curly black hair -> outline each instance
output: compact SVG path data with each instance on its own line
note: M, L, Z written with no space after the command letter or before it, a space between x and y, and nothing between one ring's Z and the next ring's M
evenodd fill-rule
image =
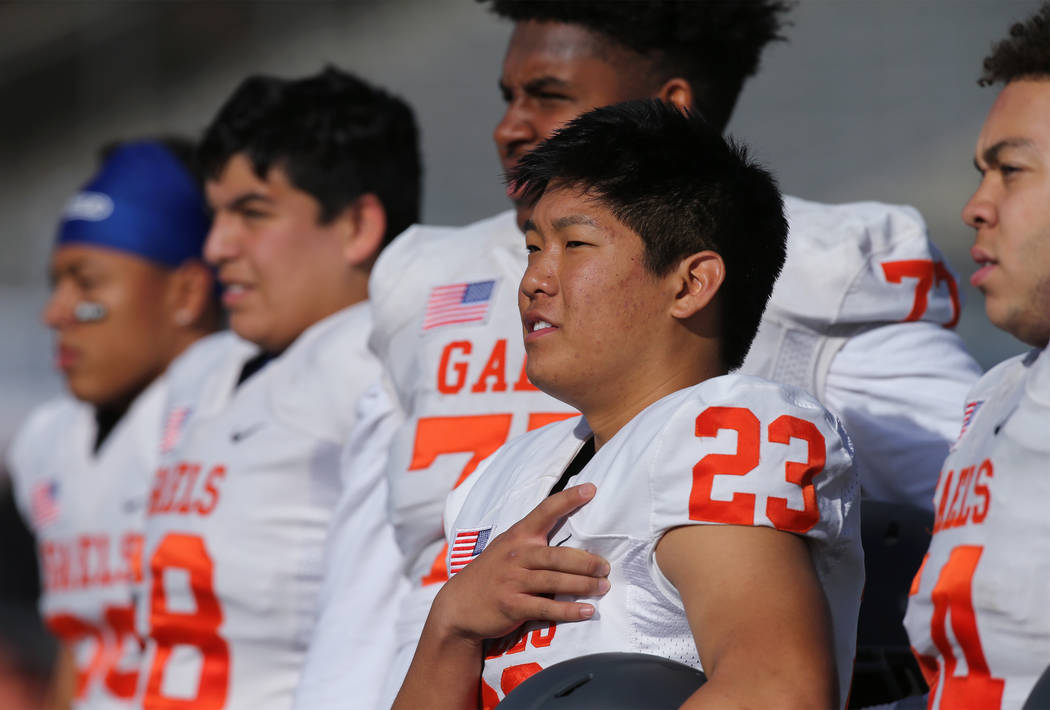
M999 82L1008 83L1015 80L1031 78L1050 79L1050 2L1044 2L1041 8L1025 21L1013 24L1009 31L1009 37L1000 41L994 45L992 53L983 60L983 73L977 84L986 86Z
M228 99L205 132L197 152L206 178L216 179L234 154L243 153L249 158L258 177L264 178L271 167L282 167L293 185L317 199L321 207L321 222L328 222L363 193L376 194L386 211L387 226L385 244L419 218L421 167L418 144L418 132L412 110L405 102L347 72L329 66L317 74L294 80L262 75L246 78Z
M698 114L680 112L669 104L653 99L630 101L593 110L569 122L538 147L524 156L507 178L531 202L539 200L547 189L578 189L594 197L643 240L645 268L657 276L669 273L684 256L707 249L720 253L727 271L720 293L723 362L732 370L740 366L747 354L786 256L787 227L780 193L774 177L749 157L745 148L725 138Z
M784 16L795 4L789 0L583 0L477 0L490 3L497 15L516 22L533 20L578 25L650 60L653 71L663 80L678 76L685 78L693 88L695 108L713 125L723 130L728 122L745 80L756 73L762 51L769 42L784 39L782 32L787 23Z

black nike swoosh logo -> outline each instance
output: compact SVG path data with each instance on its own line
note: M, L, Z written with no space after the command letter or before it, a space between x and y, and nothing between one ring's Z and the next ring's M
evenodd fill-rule
M564 544L566 542L572 537L570 533L569 535L568 535L560 541L554 544L556 545L553 546L560 546Z
M231 433L231 440L233 443L237 443L257 432L265 427L265 423L259 423L239 431L235 431Z

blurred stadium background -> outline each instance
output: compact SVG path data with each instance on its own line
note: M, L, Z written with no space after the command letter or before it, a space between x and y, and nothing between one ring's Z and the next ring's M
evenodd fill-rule
M334 62L400 94L415 107L422 132L426 172L424 219L431 224L463 224L506 208L490 135L502 109L496 85L509 28L472 0L393 0L389 2L18 2L0 4L0 238L0 451L30 406L62 388L52 370L50 337L37 318L47 293L45 267L56 219L67 199L91 172L98 147L112 138L174 132L197 134L233 87L248 73L304 74ZM967 303L958 329L985 368L1024 347L986 324L979 294L968 286L970 231L960 223L959 211L978 181L971 164L973 142L996 90L976 87L981 58L1012 21L1035 9L1035 0L801 0L788 41L768 50L759 76L747 86L730 129L777 173L786 192L827 203L867 199L914 204L923 212L933 236L960 277Z

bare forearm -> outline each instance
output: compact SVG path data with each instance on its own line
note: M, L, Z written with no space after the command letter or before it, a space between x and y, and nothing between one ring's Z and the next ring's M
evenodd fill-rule
M482 664L482 648L480 644L445 632L438 628L438 624L432 617L425 627L405 680L391 710L413 710L424 707L436 710L474 710L478 707L479 687Z
M709 680L682 705L682 710L765 708L775 707L785 710L811 710L815 708L838 708L834 668L800 668L791 663L785 663L781 668L774 664L763 664L752 655L750 661L737 664L722 664L710 674ZM759 677L763 682L756 682Z

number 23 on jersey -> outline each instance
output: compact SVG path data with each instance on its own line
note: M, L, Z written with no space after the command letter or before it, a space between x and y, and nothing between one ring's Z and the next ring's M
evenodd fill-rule
M712 499L712 490L716 475L745 476L759 466L763 428L758 418L749 408L714 406L706 409L696 418L695 435L702 438L717 436L720 430L731 430L737 433L736 451L730 454L714 453L705 456L693 466L693 481L689 504L690 519L727 524L754 525L757 511L757 496L753 493L735 492L729 500ZM787 498L770 496L766 500L765 515L777 529L795 533L804 533L815 526L820 516L812 480L824 467L826 459L826 441L816 425L807 420L783 414L765 428L766 440L771 443L789 445L792 439L802 440L808 446L806 463L787 461L784 466L784 479L802 489L803 510L789 508Z

